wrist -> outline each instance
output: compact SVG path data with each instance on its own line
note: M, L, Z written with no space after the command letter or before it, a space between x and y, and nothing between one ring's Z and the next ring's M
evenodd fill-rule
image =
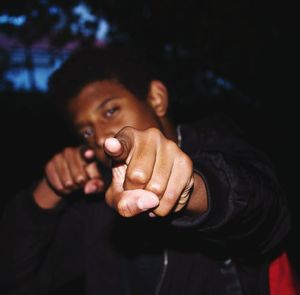
M45 209L53 209L59 204L62 202L62 198L52 189L45 178L43 178L39 184L38 184L33 193L33 198L35 202L40 208Z
M208 207L208 203L206 187L204 182L201 176L198 174L194 172L194 185L193 190L189 198L189 200L186 208L190 213L195 214L201 214L207 211Z

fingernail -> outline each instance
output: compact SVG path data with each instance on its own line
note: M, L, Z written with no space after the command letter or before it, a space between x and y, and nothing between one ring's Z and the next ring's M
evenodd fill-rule
M158 217L152 212L149 212L148 216L152 218Z
M102 181L99 181L97 185L97 188L96 189L100 191L102 191L104 189L105 185L106 184Z
M104 145L107 150L111 153L113 154L118 153L116 154L120 153L120 149L122 148L121 143L115 138L107 138L105 141Z
M83 183L85 180L86 179L82 176L78 176L77 179L77 183Z
M138 208L142 210L147 210L156 207L159 203L159 199L156 197L152 196L148 196L146 197L142 197L138 199L137 204Z
M93 185L90 185L84 188L86 189L84 190L86 194L88 194L95 193L97 190L97 186Z
M94 154L93 150L87 150L86 152L85 150L84 156L87 158L91 158L95 155Z
M99 180L98 182L99 186L104 186L104 181L103 180Z

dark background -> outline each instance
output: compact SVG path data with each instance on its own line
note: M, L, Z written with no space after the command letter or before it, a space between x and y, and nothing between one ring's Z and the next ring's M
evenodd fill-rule
M292 213L293 229L288 240L288 248L292 263L298 272L300 256L297 252L300 244L297 238L299 219L298 166L298 150L296 146L298 117L297 61L298 55L296 48L297 31L295 9L289 2L279 3L260 1L209 0L205 1L177 0L138 0L132 1L105 0L101 1L85 1L97 18L105 18L111 27L108 37L99 43L132 40L141 44L152 60L164 68L169 80L177 121L181 122L197 120L200 114L213 111L221 111L232 116L245 131L246 136L249 141L267 153L272 160L277 174L288 199ZM69 144L72 139L48 101L45 94L34 87L28 90L15 90L10 82L5 82L5 72L9 64L9 50L0 42L0 75L2 75L0 96L2 192L0 201L1 209L10 197L20 190L28 186L42 175L44 165L54 152ZM45 36L49 39L47 50L54 55L65 49L65 45L75 40L78 47L87 47L99 42L96 37L96 24L92 21L85 24L89 31L70 32L71 22L79 21L72 14L72 9L78 1L2 1L0 5L0 14L19 15L27 15L26 24L18 27L0 23L0 33L19 39L25 51L34 52L36 42ZM61 16L49 13L51 7L58 7L64 14L64 23L60 26L56 26ZM29 54L25 64L29 68L33 66Z

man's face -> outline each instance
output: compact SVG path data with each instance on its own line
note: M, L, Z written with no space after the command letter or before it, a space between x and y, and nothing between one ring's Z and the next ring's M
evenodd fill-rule
M103 149L104 140L108 137L112 137L120 130L124 127L130 126L140 130L152 127L160 128L160 123L151 106L145 101L140 100L120 84L111 80L103 80L105 81L93 82L85 86L78 95L71 100L68 106L68 110L70 111L74 125L78 133L94 150L98 159L105 163L105 155Z

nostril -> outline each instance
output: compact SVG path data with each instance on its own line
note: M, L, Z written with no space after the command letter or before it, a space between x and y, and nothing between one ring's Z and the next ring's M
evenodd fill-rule
M97 141L97 147L101 149L103 149L104 144L105 140L105 138L101 137L102 138L98 138Z
M104 127L96 129L95 136L94 138L98 149L99 149L103 150L104 146L105 140L110 137L114 137L115 133L109 130L108 130Z
M96 142L97 148L103 149L103 145L104 145L105 138L101 136L102 137L96 137Z

